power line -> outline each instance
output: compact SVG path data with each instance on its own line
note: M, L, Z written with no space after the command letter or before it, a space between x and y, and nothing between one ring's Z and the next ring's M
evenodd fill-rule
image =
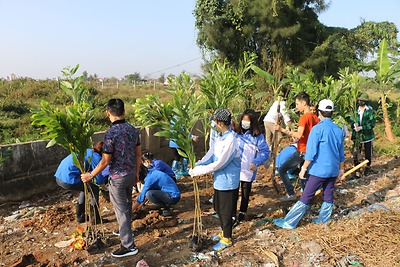
M171 67L166 68L158 71L152 72L147 74L146 76L149 76L153 74L163 72L170 69L175 68L179 66L181 66L194 61L202 58L203 57L198 57L196 58L191 60L175 65Z

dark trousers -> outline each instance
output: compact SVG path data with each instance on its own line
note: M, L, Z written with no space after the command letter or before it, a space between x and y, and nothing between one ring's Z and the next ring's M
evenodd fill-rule
M370 162L367 163L367 166L371 166L372 161L372 157L373 151L372 141L371 141L364 143L360 143L359 147L359 151L361 151L363 145L364 145L364 149L365 159L366 159ZM358 165L359 164L361 159L358 158L359 155L356 153L354 153L354 165Z
M252 182L241 181L241 197L240 212L247 212L249 202L251 191L252 186Z
M213 199L214 206L214 210L216 211L219 218L221 227L223 232L223 236L226 238L232 238L232 234L233 220L232 215L235 214L237 203L239 188L232 190L221 191L221 190L214 189L214 201Z
M291 170L299 165L303 164L304 160L302 154L301 156L300 152L297 151L292 155L280 166L278 170L280 178L281 178L285 186L288 195L294 195L294 188L288 176L287 171Z
M78 199L78 204L85 204L84 184L81 182L74 184L68 184L57 178L56 179L56 183L61 187L68 190L79 191L80 191L80 193ZM91 189L90 191L89 189L89 193L93 192L93 194L91 200L91 205L94 206L98 203L99 203L99 187L93 183L88 181L87 185L89 185Z
M304 190L300 198L300 201L307 205L310 203L314 196L317 190L322 186L323 190L323 192L324 202L331 203L333 203L334 198L333 194L335 181L337 177L325 178L320 178L316 176L310 175L308 179Z
M180 198L172 198L170 194L166 192L164 192L160 190L150 190L146 192L146 198L151 202L155 204L159 204L160 206L164 208L168 208L171 205L173 205L179 202Z

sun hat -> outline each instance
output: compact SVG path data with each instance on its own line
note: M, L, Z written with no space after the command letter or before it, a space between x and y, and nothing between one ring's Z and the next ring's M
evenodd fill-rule
M360 93L357 99L358 100L365 101L369 101L369 98L368 94L364 93Z
M215 120L225 122L230 122L231 120L231 114L227 109L221 108L217 108L219 109L216 109L213 115L213 116L210 117L211 120Z
M318 105L318 110L323 111L334 111L334 105L332 101L328 99L324 99L320 101Z

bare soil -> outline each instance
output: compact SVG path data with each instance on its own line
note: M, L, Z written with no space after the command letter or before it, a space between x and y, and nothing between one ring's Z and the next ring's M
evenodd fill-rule
M273 187L271 180L271 168L260 167L257 179L253 184L253 190L246 221L234 228L233 246L219 253L212 253L212 242L207 239L210 235L220 232L219 221L213 214L212 204L208 202L213 193L211 177L204 177L199 183L204 237L203 248L200 252L193 252L189 247L189 239L193 231L194 201L192 179L187 176L177 181L182 194L182 199L174 208L174 214L169 217L162 216L158 210L153 210L151 205L146 205L132 225L135 230L135 242L140 252L134 256L118 259L111 257L110 253L119 248L119 238L111 233L118 228L111 203L101 197L100 206L102 217L110 220L98 229L104 234L104 246L94 251L78 250L67 247L59 248L54 244L70 239L78 225L75 219L75 204L77 197L76 193L59 188L45 195L37 196L20 203L5 203L0 206L0 266L135 266L139 260L144 259L149 266L310 266L358 266L396 266L400 266L400 222L399 218L400 202L395 193L399 186L399 160L397 156L374 158L373 168L377 173L358 179L348 179L342 184L338 184L335 193L335 207L331 222L326 225L316 225L311 223L311 219L316 217L322 200L321 195L316 196L307 213L295 230L279 229L272 224L272 218L282 218L294 202L280 202L278 198L284 195L284 187L281 183L279 195ZM389 211L376 210L369 213L364 209L377 203L382 204ZM24 218L9 220L13 212L25 214ZM352 168L349 161L345 168ZM301 194L297 187L297 195Z

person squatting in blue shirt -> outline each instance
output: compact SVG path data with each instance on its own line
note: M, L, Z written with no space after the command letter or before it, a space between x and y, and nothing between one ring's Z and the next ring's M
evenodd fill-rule
M76 212L77 222L82 223L86 221L85 210L85 200L84 185L80 177L81 171L75 166L73 162L73 158L72 153L62 160L57 169L55 175L57 184L63 188L68 190L81 191L78 198L78 202L76 205ZM103 190L107 190L105 185L106 181L105 177L101 173L95 176L95 184L94 181L88 183L91 189L89 191L93 192L91 202L91 206L95 214L96 218L95 222L99 223L100 221L99 213L98 209L99 201L99 186L101 186ZM97 166L101 159L101 151L94 148L86 150L85 161L86 171L91 171Z
M132 207L132 212L134 213L140 210L144 203L146 198L151 202L160 206L163 210L163 216L169 216L172 214L172 210L171 205L175 205L179 202L181 195L180 191L175 181L167 174L161 171L154 169L150 169L146 176L144 180L144 185L140 194L136 200Z
M170 176L176 183L176 177L174 172L168 164L163 161L156 158L154 154L150 152L147 152L142 155L142 164L149 170L158 170L163 172Z

